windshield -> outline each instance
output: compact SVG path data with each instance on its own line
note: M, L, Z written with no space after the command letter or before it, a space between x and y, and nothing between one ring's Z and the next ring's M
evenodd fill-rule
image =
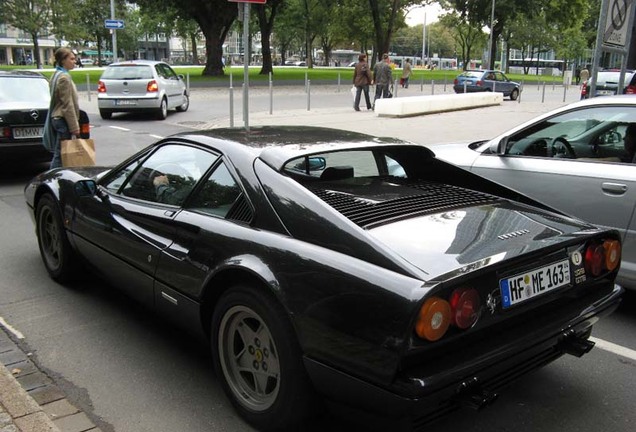
M40 78L10 77L0 77L0 102L32 102L48 104L50 100L49 86L48 82L44 77Z
M153 74L150 66L133 64L125 65L109 66L102 75L102 79L126 80L141 79L153 79Z

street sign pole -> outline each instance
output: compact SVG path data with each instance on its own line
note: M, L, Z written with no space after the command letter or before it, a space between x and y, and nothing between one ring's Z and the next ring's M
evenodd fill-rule
M113 57L112 62L116 62L117 60L117 32L115 29L111 29L112 37L112 47ZM110 0L110 5L111 19L115 21L115 11L114 0Z
M250 3L245 1L244 6L243 33L244 61L244 77L243 100L243 110L244 126L246 131L249 131L249 66L250 56L249 29L250 7Z

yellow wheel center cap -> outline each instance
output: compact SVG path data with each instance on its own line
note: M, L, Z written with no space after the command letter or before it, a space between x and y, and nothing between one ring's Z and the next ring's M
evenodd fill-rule
M259 349L260 350L256 350L255 355L255 359L259 362L261 362L263 359L263 355L261 350Z

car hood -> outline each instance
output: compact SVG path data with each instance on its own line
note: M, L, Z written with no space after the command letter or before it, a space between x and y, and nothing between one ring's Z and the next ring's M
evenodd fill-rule
M539 249L552 246L577 236L584 231L595 231L595 228L582 222L532 208L509 201L504 200L493 203L449 210L427 215L406 219L376 227L368 230L371 236L408 262L428 274L431 280L442 280L501 261L533 252Z
M38 100L32 101L3 101L0 105L0 113L4 112L19 111L27 111L32 109L39 110L48 110L49 106L49 102Z
M461 167L468 169L472 167L474 162L480 153L470 148L471 144L467 141L462 143L438 144L429 147L435 154L437 158Z

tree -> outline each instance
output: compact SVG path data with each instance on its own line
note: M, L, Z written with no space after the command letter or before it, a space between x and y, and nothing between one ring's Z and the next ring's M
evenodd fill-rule
M485 35L479 26L469 21L467 17L462 15L455 11L443 15L440 19L440 23L445 26L453 29L454 38L461 51L460 56L460 60L463 66L463 71L468 68L472 59L472 53L476 46L481 46L485 40Z
M223 54L223 44L228 33L238 14L238 6L244 5L222 0L131 0L138 4L158 10L163 10L171 7L175 9L181 17L185 19L189 18L197 22L205 38L206 56L206 64L201 74L205 75L220 76L224 75Z
M38 69L42 67L42 61L40 57L39 42L40 35L47 33L50 26L52 6L55 0L4 0L0 12L0 20L14 27L23 31L31 36L33 42L34 54L34 61Z
M258 20L261 37L263 62L260 74L267 75L273 72L272 62L271 41L271 37L275 19L280 7L283 3L283 0L269 0L265 5L256 5L255 12Z

